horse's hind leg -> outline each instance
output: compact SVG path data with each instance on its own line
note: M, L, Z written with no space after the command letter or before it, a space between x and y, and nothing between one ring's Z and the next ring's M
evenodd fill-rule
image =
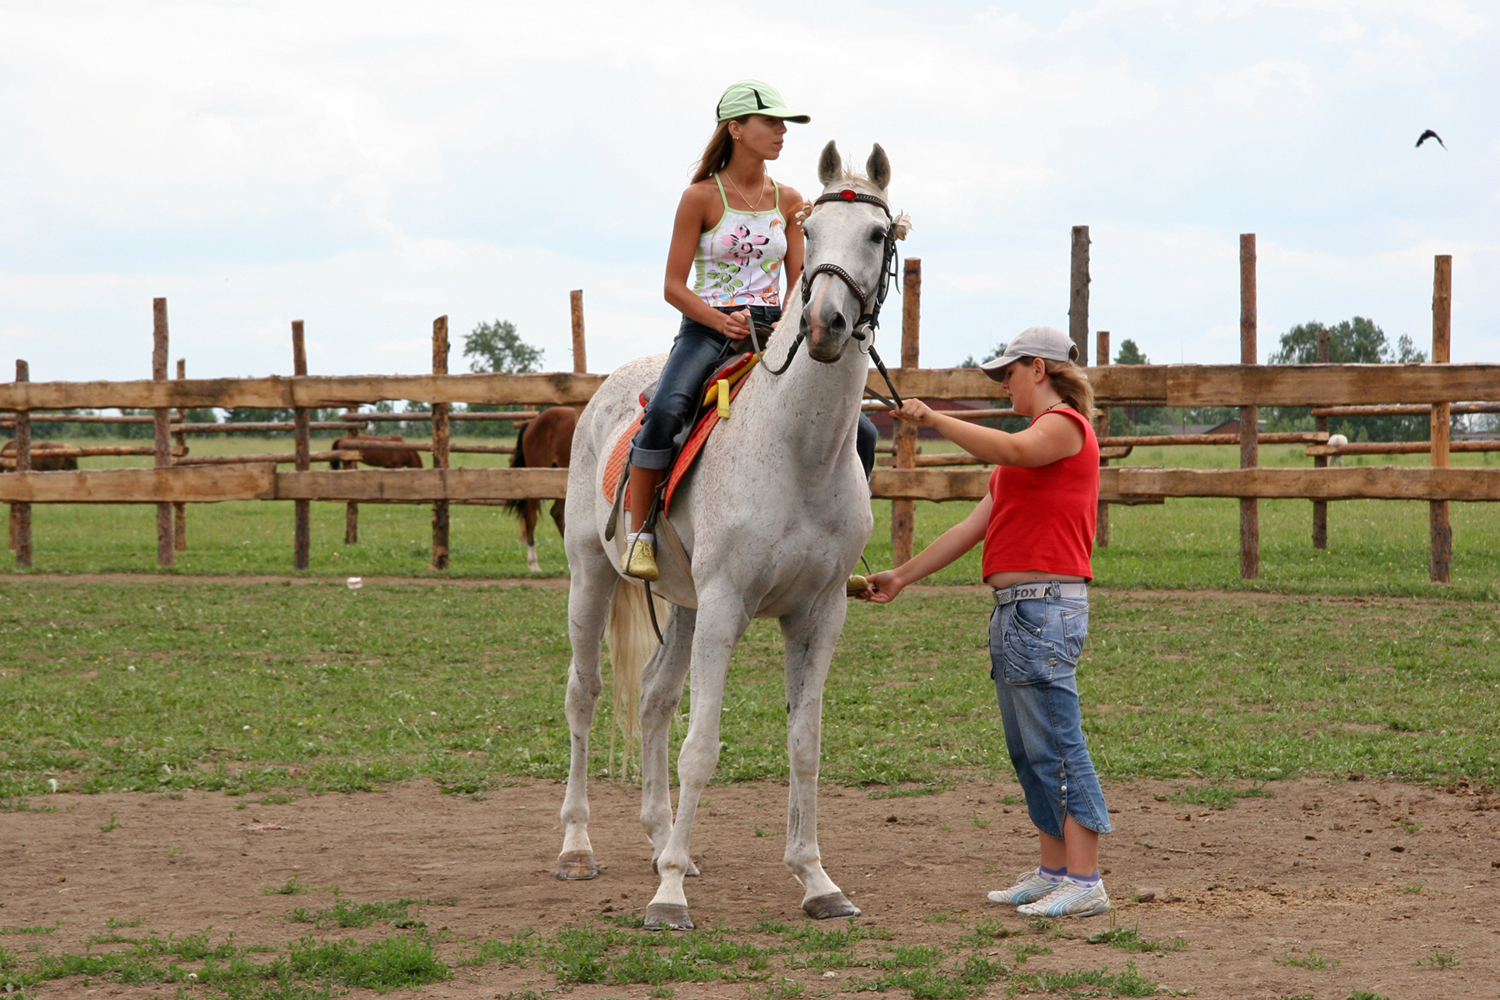
M558 530L560 535L565 535L565 499L559 498L553 502L551 509L551 515Z
M536 552L535 537L535 532L540 506L540 501L533 499L526 499L521 510L522 528L522 537L527 549L527 560L529 570L534 573L540 572L540 567Z
M612 598L619 580L602 546L580 546L588 551L569 551L571 574L568 617L569 635L573 653L567 681L566 711L571 737L571 753L568 783L561 814L565 834L555 876L561 879L589 879L599 874L588 835L589 808L587 796L589 735L602 685L600 663L602 642L610 611Z
M822 867L817 837L817 789L820 758L822 694L834 649L848 609L843 595L835 592L820 596L806 613L785 616L780 620L786 647L785 683L788 720L789 790L787 832L784 860L806 892L802 904L804 911L816 919L859 916L862 911L851 903Z
M651 658L644 671L640 707L642 750L642 796L641 821L653 845L653 867L657 864L671 834L673 819L670 796L668 765L669 725L679 706L691 658L691 646L696 618L695 609L675 607L664 629L664 643ZM686 875L697 875L697 870L689 859Z

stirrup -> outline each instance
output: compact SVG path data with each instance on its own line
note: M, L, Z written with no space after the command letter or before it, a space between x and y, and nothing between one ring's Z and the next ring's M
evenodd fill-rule
M650 582L656 582L660 576L654 553L654 543L637 539L628 543L622 562L622 572L628 576Z
M866 576L859 574L850 574L846 582L846 595L853 596L862 593L869 589L869 582Z

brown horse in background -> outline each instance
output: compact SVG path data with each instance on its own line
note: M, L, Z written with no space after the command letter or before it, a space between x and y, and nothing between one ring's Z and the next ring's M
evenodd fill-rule
M46 455L48 449L63 449L69 446L64 442L45 440L34 440L31 445L31 461L32 471L75 471L79 468L77 456ZM0 457L14 460L17 450L15 440L9 440L0 450ZM13 471L14 465L5 465L4 471Z
M574 408L564 406L546 409L535 419L519 426L511 467L545 468L554 467L565 468L569 465L572 441L578 414ZM531 572L540 572L534 535L543 501L534 499L508 501L506 505L522 519L522 538L526 545L528 566ZM560 533L564 530L565 500L558 499L553 502L551 515Z
M351 435L336 440L333 444L333 450L361 450L360 461L367 465L386 469L409 468L424 468L419 452L414 450L360 449L360 441L391 442L404 442L402 435L375 436L356 432ZM330 461L330 468L334 470L345 468L357 468L358 462L335 459Z

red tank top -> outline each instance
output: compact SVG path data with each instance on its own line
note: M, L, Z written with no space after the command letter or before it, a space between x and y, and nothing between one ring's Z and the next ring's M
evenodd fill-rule
M1096 525L1099 488L1099 452L1097 439L1089 422L1069 406L1049 411L1075 419L1084 430L1084 444L1076 454L1045 466L1031 468L998 466L991 476L989 490L993 504L986 532L982 560L982 576L987 577L996 572L1041 572L1092 579L1091 554Z

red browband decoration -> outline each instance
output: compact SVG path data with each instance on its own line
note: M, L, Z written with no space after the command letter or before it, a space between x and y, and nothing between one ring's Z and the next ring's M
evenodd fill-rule
M847 201L851 201L855 199L856 195L855 191L851 189L845 189L839 192L839 197Z

